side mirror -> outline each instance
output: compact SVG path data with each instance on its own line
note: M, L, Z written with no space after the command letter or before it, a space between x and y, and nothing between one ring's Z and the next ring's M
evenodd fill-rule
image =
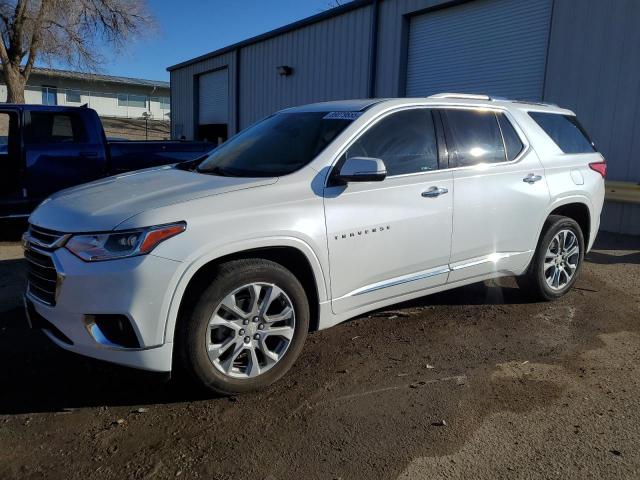
M383 181L386 177L387 173L385 164L381 159L366 157L353 157L347 159L340 170L338 178L345 182L366 182Z

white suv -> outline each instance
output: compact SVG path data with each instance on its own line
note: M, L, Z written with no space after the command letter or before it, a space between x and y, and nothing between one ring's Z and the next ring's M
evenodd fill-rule
M165 372L178 368L212 391L229 395L264 386L280 378L299 356L308 331L327 328L370 310L444 290L505 275L517 275L520 286L539 299L551 300L565 294L575 282L584 256L595 240L603 203L605 163L571 112L551 105L499 100L479 95L443 94L423 99L373 99L316 104L280 111L237 135L198 161L125 174L60 192L44 202L30 217L30 228L24 238L29 283L25 301L30 321L60 346L77 353L142 369Z

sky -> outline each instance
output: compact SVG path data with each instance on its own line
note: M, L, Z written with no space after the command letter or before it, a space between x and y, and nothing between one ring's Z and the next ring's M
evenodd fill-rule
M148 38L137 41L124 51L116 55L107 48L102 55L108 60L101 73L156 80L170 80L166 67L288 24L328 9L333 2L329 0L148 0L149 7L156 19L157 31L148 33Z

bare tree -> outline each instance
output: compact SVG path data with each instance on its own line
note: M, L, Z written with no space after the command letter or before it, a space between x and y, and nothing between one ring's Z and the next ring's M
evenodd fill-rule
M3 74L7 87L7 103L24 103L24 90L36 60L50 63L56 61L84 70L97 68L103 60L99 46L108 44L114 52L121 49L153 23L147 9L146 0L0 0L0 58Z

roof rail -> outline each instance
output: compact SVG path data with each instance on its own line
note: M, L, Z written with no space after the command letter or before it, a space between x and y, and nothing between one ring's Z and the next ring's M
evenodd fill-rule
M438 94L431 95L427 98L439 99L448 98L483 100L492 100L488 95L475 94L459 93L440 93Z

